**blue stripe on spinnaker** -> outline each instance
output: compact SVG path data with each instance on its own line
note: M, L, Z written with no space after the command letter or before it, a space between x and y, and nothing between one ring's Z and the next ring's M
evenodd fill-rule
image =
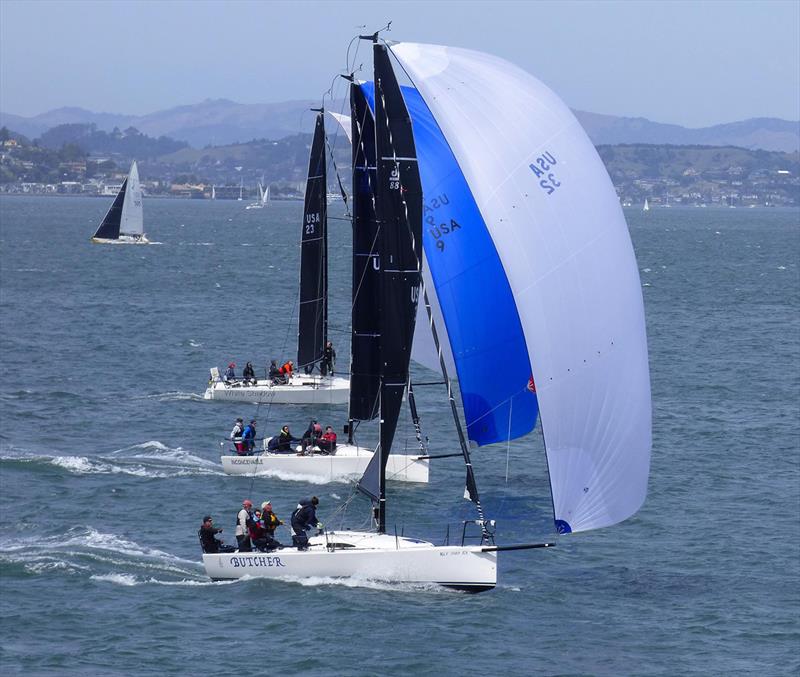
M520 319L509 283L496 249L464 176L446 140L419 92L411 87L402 87L403 93L412 121L423 191L423 245L450 341L461 392L469 439L481 445L517 438L531 431L535 425L538 412L537 397L527 387L532 372ZM374 111L374 89L372 83L363 83L362 88Z

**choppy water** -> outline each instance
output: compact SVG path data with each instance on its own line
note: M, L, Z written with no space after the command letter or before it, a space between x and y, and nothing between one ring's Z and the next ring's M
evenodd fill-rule
M5 674L371 674L799 674L800 608L800 226L797 212L750 210L660 210L627 214L640 266L648 321L654 406L654 449L648 501L637 516L614 528L559 539L555 550L501 553L497 590L474 596L425 587L334 580L209 582L202 571L196 534L201 515L210 511L231 542L234 516L241 498L270 499L285 518L299 498L316 492L325 522L350 494L349 485L225 477L218 467L218 444L237 415L256 413L256 406L203 402L208 366L252 360L258 365L294 353L298 203L277 203L265 210L246 211L236 202L148 200L145 229L158 246L92 246L88 239L108 205L103 199L0 199L0 357L4 374L0 388L0 666ZM505 448L482 448L475 456L479 485L502 542L553 538L541 440L536 433ZM461 463L456 458L434 464L429 487L392 486L390 522L414 535L441 540L446 526L472 514L464 501ZM349 226L333 223L332 327L342 366L346 366L349 299ZM437 389L420 391L423 421L435 452L453 450L447 405ZM257 410L262 430L275 431L284 421L302 429L311 409L278 406ZM367 505L356 498L346 515L349 526L362 526ZM338 426L345 409L321 408L312 412Z

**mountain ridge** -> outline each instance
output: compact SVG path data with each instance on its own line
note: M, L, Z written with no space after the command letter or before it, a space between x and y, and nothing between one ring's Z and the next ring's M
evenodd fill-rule
M104 112L98 113L74 106L65 106L34 116L26 117L0 111L0 125L34 138L61 124L92 123L104 131L134 127L144 133L155 137L166 136L185 142L196 148L245 142L255 139L279 139L310 130L313 119L308 110L319 103L312 100L294 100L272 103L243 104L227 99L209 99L193 104L187 104L142 115L130 115ZM595 145L635 143L656 144L734 146L746 148L792 152L800 150L800 122L761 117L698 128L689 128L674 124L655 122L642 117L626 117L573 110ZM342 106L340 101L328 106L336 111Z

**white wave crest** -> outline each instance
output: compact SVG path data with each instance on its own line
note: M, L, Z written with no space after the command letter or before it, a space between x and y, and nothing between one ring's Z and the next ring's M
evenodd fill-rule
M91 574L90 578L111 580L121 584L131 584L137 580L135 574L125 570L131 568L150 572L146 580L162 582L152 577L154 573L206 582L202 572L202 564L198 561L186 560L155 548L143 546L115 534L105 533L91 527L74 527L64 536L58 535L41 538L28 537L10 541L0 542L0 561L9 563L22 564L29 573L39 574L60 570L76 574ZM98 565L104 569L119 568L124 571L98 571Z
M339 586L350 588L362 588L374 590L389 591L434 592L452 593L457 591L449 589L435 583L392 582L375 579L356 577L347 577L343 578L322 576L296 577L290 576L280 576L279 580L298 584L304 587Z
M203 401L204 399L203 394L179 391L169 391L167 392L150 394L136 397L132 399L139 400L143 400L154 399L161 402L178 401Z
M293 473L272 469L267 469L248 474L248 476L276 478L285 481L294 481L317 485L323 485L333 483L350 483L353 478L339 478L333 479L299 473ZM357 480L357 475L353 477Z
M113 574L93 575L90 577L92 580L105 581L111 582L123 586L133 586L138 584L136 577L130 574L126 574L112 573Z
M192 456L192 462L185 461L190 467L182 467L164 456L165 463L156 463L153 468L140 463L126 463L122 461L112 462L80 456L56 456L50 461L53 465L63 468L69 472L76 475L111 474L157 479L164 479L187 476L224 474L212 462Z

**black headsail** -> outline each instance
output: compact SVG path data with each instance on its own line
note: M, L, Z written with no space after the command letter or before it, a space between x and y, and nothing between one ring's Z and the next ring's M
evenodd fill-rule
M350 89L351 107L353 181L352 200L353 238L352 323L349 416L351 420L372 420L379 414L380 367L379 277L380 267L377 236L378 232L374 191L376 184L375 131L373 116L361 87L353 82Z
M93 237L105 239L119 239L122 210L124 202L128 179L126 178L123 182L121 187L115 199L98 228Z
M385 532L385 469L395 432L408 375L421 278L421 252L422 192L410 117L389 60L387 47L376 42L373 50L374 62L377 175L375 198L379 228L380 278L380 340L381 372L380 395L381 411L380 444L358 487L377 500L377 525L380 532ZM376 473L378 484L376 498L374 482Z
M300 298L297 365L310 373L313 366L321 360L327 336L327 210L326 194L327 190L324 118L324 111L318 110L310 157L306 187L301 239Z

